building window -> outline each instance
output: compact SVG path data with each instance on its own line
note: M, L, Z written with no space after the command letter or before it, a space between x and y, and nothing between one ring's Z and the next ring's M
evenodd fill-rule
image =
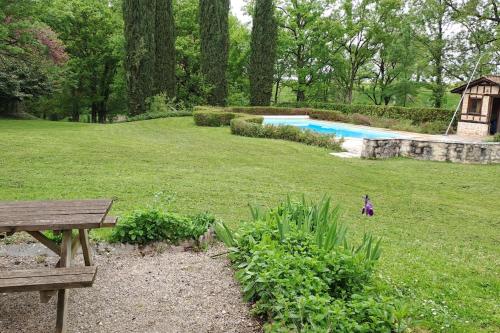
M481 114L482 100L482 98L470 97L469 100L467 113L470 114Z

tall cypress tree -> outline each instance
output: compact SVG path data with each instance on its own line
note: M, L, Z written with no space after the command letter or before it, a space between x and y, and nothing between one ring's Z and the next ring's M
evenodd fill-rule
M156 0L124 0L123 5L123 10L125 26L125 47L126 53L125 64L127 76L127 83L129 102L129 110L131 115L135 115L147 112L146 99L152 95L154 86L155 58L155 20Z
M155 54L155 67L154 71L155 77L154 90L155 94L162 93L166 93L168 97L175 97L175 25L172 4L172 0L156 0L155 27L155 43L156 47Z
M201 61L201 68L205 79L211 88L208 95L208 104L215 105L225 106L227 103L227 97L228 91L226 73L228 60L229 40L228 22L229 8L229 0L200 0L199 6L200 12Z
M274 71L274 67L276 56L277 30L277 22L275 16L274 0L256 0L254 9L252 33L251 38L251 49L249 73L250 83L250 101L251 105L260 106L269 106L272 95L272 91Z

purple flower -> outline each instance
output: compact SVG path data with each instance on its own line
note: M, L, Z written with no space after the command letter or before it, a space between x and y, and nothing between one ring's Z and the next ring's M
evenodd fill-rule
M364 199L364 206L362 210L362 214L365 215L369 216L373 216L374 214L373 206L367 194Z

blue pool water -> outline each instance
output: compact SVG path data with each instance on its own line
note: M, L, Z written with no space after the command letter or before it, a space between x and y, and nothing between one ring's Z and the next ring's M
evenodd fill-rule
M310 119L300 118L277 118L267 117L263 120L265 125L290 125L320 133L327 134L334 134L339 137L354 138L367 138L371 139L380 138L401 138L404 136L389 132L365 129L357 127L342 124L332 123Z

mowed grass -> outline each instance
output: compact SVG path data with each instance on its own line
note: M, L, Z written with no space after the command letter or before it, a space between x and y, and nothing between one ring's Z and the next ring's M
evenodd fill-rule
M398 159L382 161L340 159L330 156L326 150L290 142L232 136L227 128L209 128L195 127L191 118L176 118L110 125L98 125L55 122L0 120L0 200L115 198L113 214L118 215L135 208L149 204L156 192L175 193L174 210L183 213L211 211L234 228L248 219L248 203L272 207L289 194L297 198L304 194L311 199L317 199L326 194L343 207L343 218L356 239L367 231L383 238L383 253L378 271L383 286L403 296L416 318L414 324L424 330L458 332L498 332L500 328L499 310L500 288L499 271L500 245L500 165L466 165ZM374 218L361 217L360 212L364 193L372 197L376 213ZM107 237L101 230L94 237Z

